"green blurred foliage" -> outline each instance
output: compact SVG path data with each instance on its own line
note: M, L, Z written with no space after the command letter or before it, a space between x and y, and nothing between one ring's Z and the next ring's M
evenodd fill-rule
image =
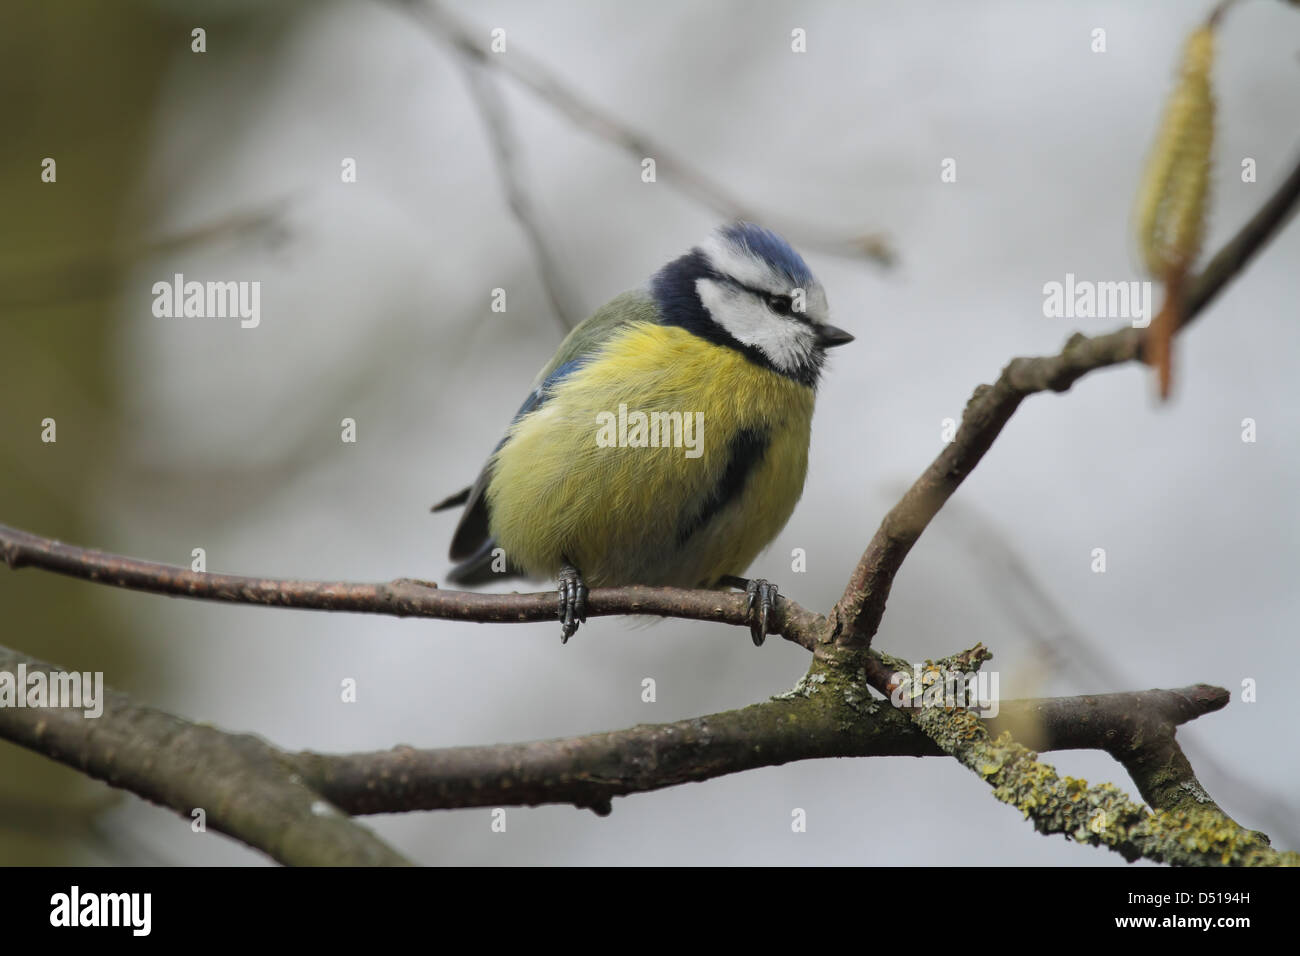
M115 447L123 428L112 349L121 319L112 304L135 241L125 207L146 155L153 104L178 43L188 46L188 31L162 18L156 7L133 3L29 2L5 3L0 17L0 101L5 104L3 133L0 137L0 203L5 227L0 234L0 522L75 542L95 542L105 501L96 493L116 464ZM9 744L0 742L0 864L103 862L113 849L92 838L95 814L114 804L118 795L68 769ZM105 670L106 682L137 667L130 623L113 617L100 590L35 571L0 572L0 642L74 670ZM41 421L49 417L57 422L57 443L41 442ZM42 182L42 162L47 156L56 160L57 181Z

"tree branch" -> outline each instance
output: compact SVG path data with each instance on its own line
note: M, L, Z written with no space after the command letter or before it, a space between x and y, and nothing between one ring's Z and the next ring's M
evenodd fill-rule
M931 741L994 787L994 797L1021 810L1041 834L1062 834L1080 843L1105 846L1131 862L1139 857L1179 865L1234 865L1255 866L1300 865L1300 854L1273 851L1265 834L1243 828L1217 807L1196 779L1173 738L1176 726L1195 716L1227 704L1228 691L1200 685L1175 691L1156 691L1141 695L1106 695L1100 698L1073 698L1063 711L1050 702L1022 709L1021 718L1033 717L1040 743L1092 741L1101 730L1104 749L1121 759L1155 812L1150 812L1108 783L1089 787L1086 781L1060 776L1007 731L992 739L989 728L969 709L919 701L904 689L900 708ZM893 676L913 673L908 662L873 653L853 652L852 657L866 656L865 681L889 695L900 686ZM938 680L947 672L970 673L991 657L981 644L972 649L925 667Z
M339 755L303 753L289 757L303 778L343 810L362 814L484 806L570 804L608 814L611 799L793 761L834 757L941 756L945 752L897 710L864 694L845 709L846 701L825 696L822 682L806 679L792 693L740 709L667 724L641 725L620 731L515 744L423 750L404 746L385 751ZM998 716L985 721L992 732L1027 730L1040 750L1103 749L1127 766L1130 761L1154 762L1149 743L1132 731L1139 727L1172 738L1172 727L1223 707L1229 698L1225 690L1198 685L1177 690L1003 702Z
M127 589L211 601L290 608L436 618L493 623L517 623L556 620L557 598L552 592L500 594L443 590L432 584L403 578L386 583L338 582L264 578L193 571L183 568L69 545L0 524L0 553L10 568L36 567L73 577ZM748 627L749 614L744 593L635 586L591 590L588 601L588 616L647 615L709 621ZM773 611L768 630L811 650L825 619L782 597Z
M1012 360L994 385L977 388L954 440L885 517L829 621L783 598L775 608L773 630L815 652L813 667L791 696L687 722L533 744L343 756L287 755L249 736L230 735L134 704L122 694L111 694L93 728L79 711L0 709L0 734L149 799L186 811L207 799L213 825L287 862L404 862L396 853L345 819L301 781L308 779L355 811L560 799L605 812L612 797L805 757L914 751L948 753L994 785L995 796L1022 809L1040 831L1109 846L1125 855L1179 863L1296 863L1300 856L1273 852L1263 837L1245 830L1223 815L1201 788L1173 736L1177 724L1224 705L1227 692L1200 686L1179 691L1026 703L1019 708L1040 737L1039 747L1095 744L1121 759L1157 812L1153 815L1112 788L1060 778L1007 733L993 741L981 721L967 709L926 706L893 710L869 696L867 685L889 694L895 670L911 666L869 650L897 570L918 536L985 453L1024 397L1039 391L1064 391L1087 372L1140 357L1145 333L1127 328L1101 337L1073 336L1058 356ZM434 585L404 579L384 584L279 580L203 573L75 547L0 525L0 549L11 568L32 566L120 587L224 602L483 621L551 620L557 601L551 594L501 595L441 591ZM749 622L743 594L636 587L592 591L589 614L659 614L745 626ZM1299 165L1271 200L1190 285L1184 317L1195 316L1285 221L1300 196ZM975 668L988 654L978 647L948 663ZM6 650L0 664L25 660Z
M88 718L81 709L0 706L0 736L111 785L173 809L187 819L200 807L206 815L205 825L229 835L283 863L295 865L403 865L408 861L305 785L280 758L280 752L253 735L234 735L134 703L127 695L105 688L102 715ZM23 664L28 673L59 671L58 667L0 646L0 670L15 674Z
M461 62L469 91L486 129L499 180L510 210L521 229L532 253L544 289L556 318L565 333L578 324L579 312L574 305L561 269L542 230L540 218L524 185L518 159L518 144L505 102L482 60L457 48L457 57Z
M620 118L585 99L560 80L546 65L510 45L508 53L496 54L482 38L487 32L471 26L434 0L392 0L435 38L451 43L461 53L489 67L500 69L577 125L629 153L638 161L651 156L664 180L725 217L766 222L801 246L838 256L869 259L884 267L893 264L895 254L882 236L829 237L811 225L762 213L730 193L724 186L693 167L659 143L628 127Z
M1147 329L1126 328L1094 338L1075 333L1058 355L1012 359L992 386L979 385L968 403L956 435L888 513L870 541L831 617L830 639L844 647L867 647L877 632L894 579L906 555L933 518L985 454L1022 401L1030 395L1044 391L1064 392L1086 373L1141 358ZM1189 284L1181 311L1183 327L1190 323L1240 271L1288 219L1300 200L1300 161L1264 206Z
M419 750L405 746L379 752L336 755L285 752L251 735L230 733L137 704L126 695L106 688L102 716L88 719L79 709L0 707L0 736L188 816L194 807L204 807L210 825L288 864L391 864L405 861L342 815L490 806L570 804L608 814L612 798L804 759L876 756L941 756L945 753L901 711L871 697L860 684L857 697L811 675L786 695L736 710L695 719L568 738L502 745ZM1179 690L1005 702L998 717L987 722L991 730L1032 729L1042 750L1106 748L1123 761L1150 750L1145 735L1172 735L1172 727L1224 706L1227 692L1199 685ZM58 671L52 664L0 647L0 671Z
M1204 807L1223 812L1196 779L1192 767L1176 741L1176 728L1199 716L1225 707L1231 695L1223 688L1200 684L1173 690L1160 690L1123 694L1090 695L1016 703L988 728L993 735L1005 730L1031 750L1101 749L1121 763L1132 777L1142 797L1151 807L1166 810L1187 810Z

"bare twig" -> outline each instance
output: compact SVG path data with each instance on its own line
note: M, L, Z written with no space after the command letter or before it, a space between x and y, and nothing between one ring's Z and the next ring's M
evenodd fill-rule
M956 435L885 517L869 543L831 617L833 640L842 646L868 647L879 626L892 584L901 563L932 518L976 466L1020 404L1027 396L1044 391L1064 392L1086 373L1141 358L1146 330L1127 328L1092 338L1075 333L1058 355L1012 359L993 386L979 385L968 403ZM1300 166L1299 162L1265 205L1190 283L1181 314L1183 327L1189 324L1239 272L1294 211L1300 196Z
M366 583L290 580L208 573L72 546L0 524L0 553L10 568L35 567L112 586L202 600L292 608L424 617L495 623L549 621L556 619L557 599L554 593L497 594L444 590L428 583L402 579L386 583ZM744 593L652 587L623 587L591 590L588 601L588 616L649 615L719 622L748 627L749 617ZM768 630L811 650L824 618L783 597L777 602Z
M486 32L472 27L434 0L393 0L436 38L448 41L467 56L503 71L576 124L633 155L638 161L651 156L664 180L727 218L759 221L776 228L798 246L840 256L870 259L883 266L892 265L895 254L882 236L829 237L816 227L759 211L732 194L720 183L691 166L665 146L630 128L618 117L577 94L544 64L512 45L507 54L494 54L482 37Z
M481 59L468 55L458 48L457 54L463 65L468 88L487 129L497 172L511 212L521 228L532 252L542 284L557 320L566 332L577 324L579 311L574 305L561 269L541 228L539 215L523 183L523 175L518 162L519 148L504 100Z

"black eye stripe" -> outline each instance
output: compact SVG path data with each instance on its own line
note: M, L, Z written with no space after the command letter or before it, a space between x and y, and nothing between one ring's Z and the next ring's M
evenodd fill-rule
M779 315L812 327L813 323L805 311L794 311L792 296L782 295L766 294L765 298L770 308Z
M793 311L793 305L792 298L788 296L778 295L773 294L766 297L767 305L775 312L780 315L787 316L792 315Z
M793 296L782 294L774 293L740 282L733 277L727 276L714 272L712 277L720 281L749 292L782 317L789 318L811 327L815 324L808 316L806 311L793 311ZM774 301L784 302L784 307L780 308L774 305Z

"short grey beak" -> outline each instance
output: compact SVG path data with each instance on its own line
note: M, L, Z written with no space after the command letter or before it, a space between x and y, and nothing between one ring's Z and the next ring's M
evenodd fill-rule
M855 337L846 331L832 325L826 324L817 327L817 342L825 349L853 342Z

